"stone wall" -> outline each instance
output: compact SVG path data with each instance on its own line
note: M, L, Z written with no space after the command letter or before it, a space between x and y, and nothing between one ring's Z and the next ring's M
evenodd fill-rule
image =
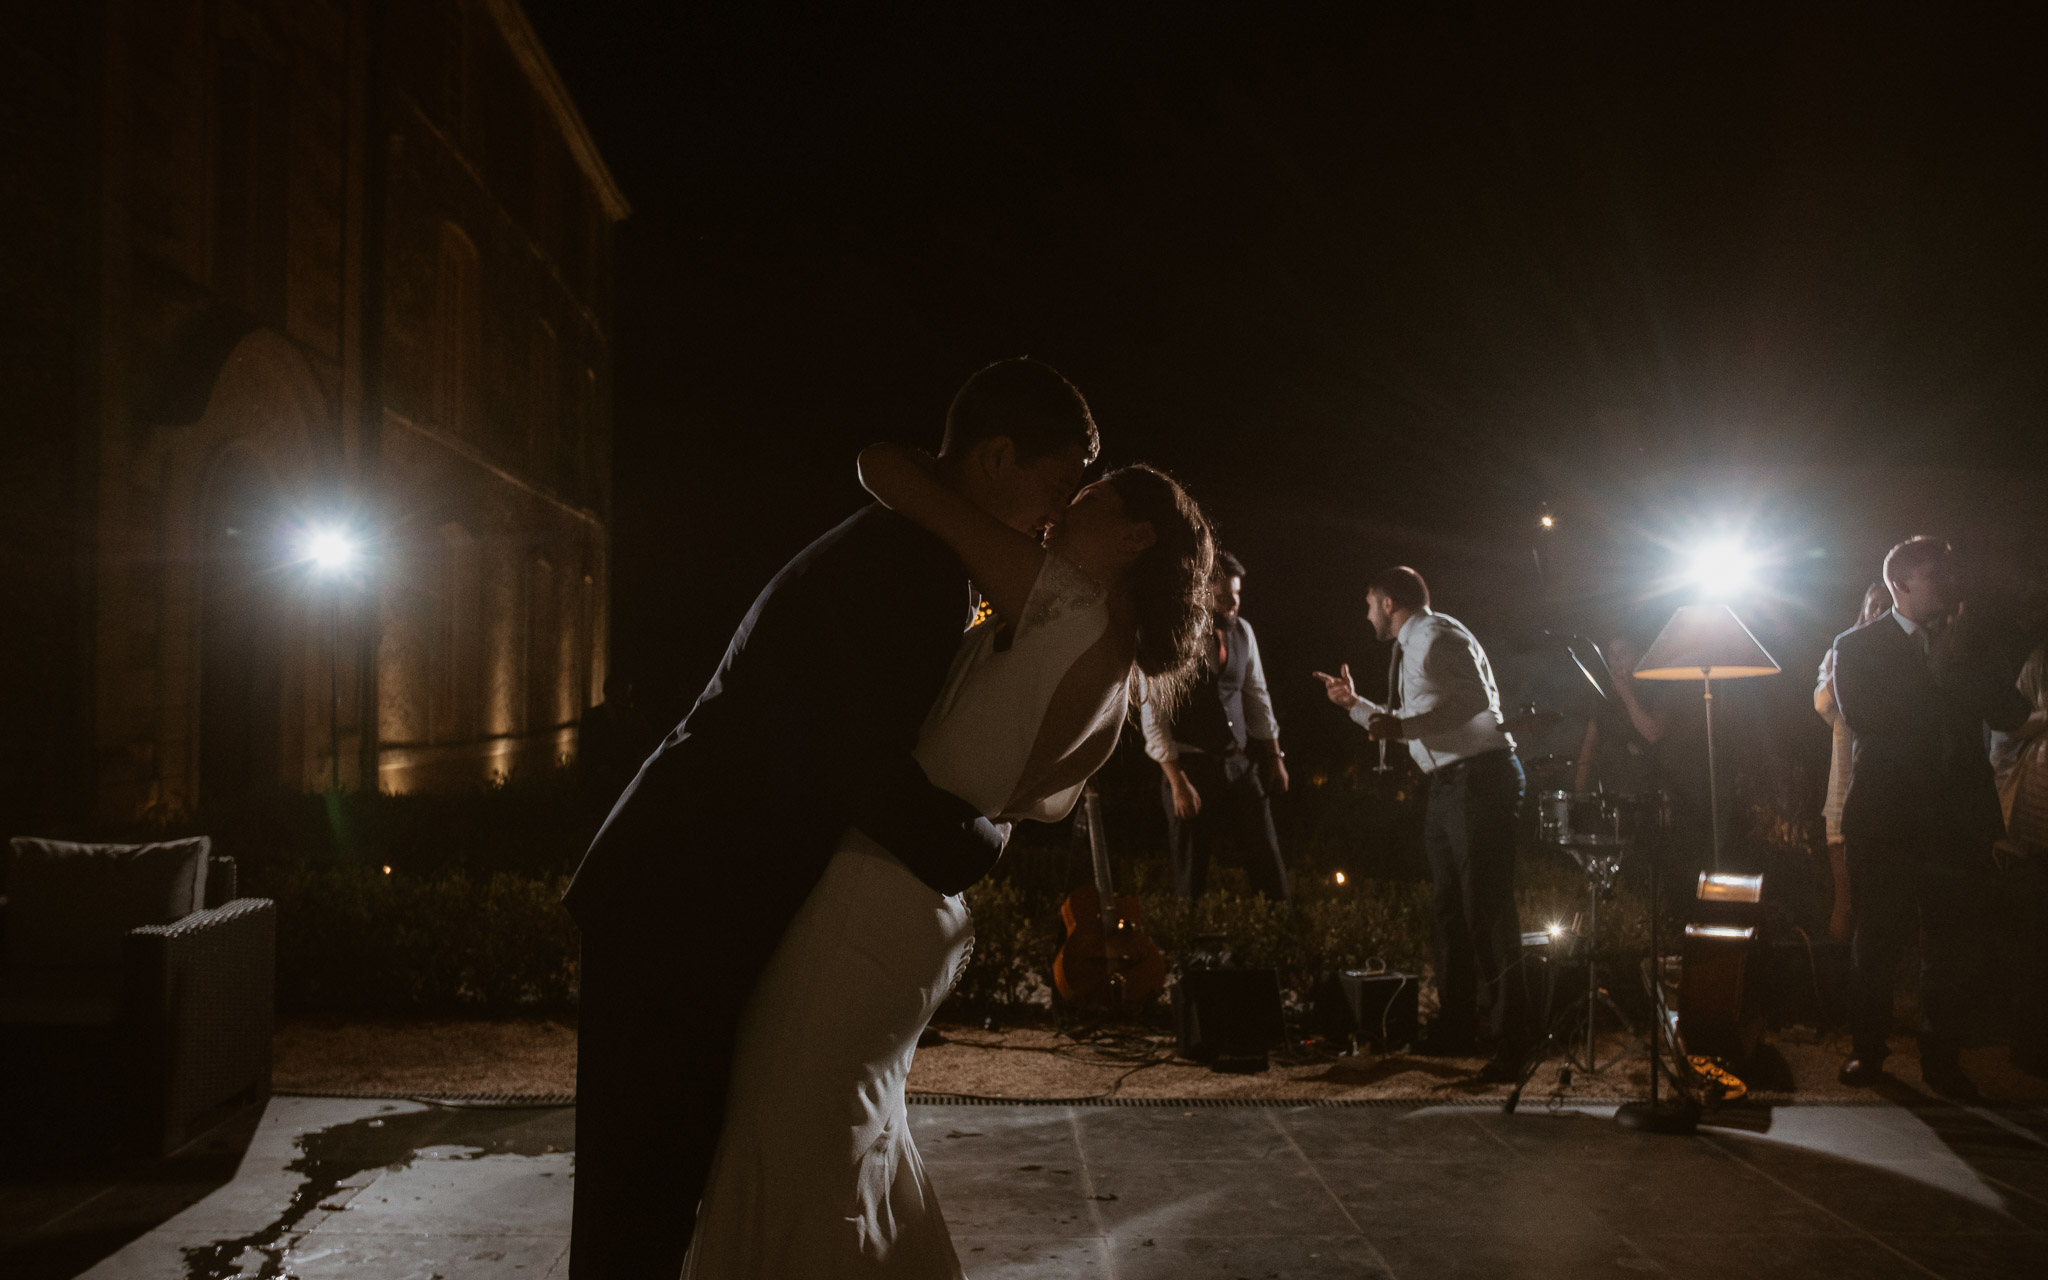
M308 789L326 784L338 751L344 785L362 785L361 760L397 788L474 786L501 772L572 755L575 722L601 686L605 646L609 335L604 313L612 223L626 211L512 0L414 0L380 7L334 0L110 0L0 18L0 102L8 128L8 229L7 588L37 619L8 637L4 657L50 678L9 698L10 723L43 724L51 751L21 750L9 777L43 777L43 800L6 803L9 827L195 810L237 776ZM310 580L295 548L305 526L350 520L369 552L361 572L341 584Z

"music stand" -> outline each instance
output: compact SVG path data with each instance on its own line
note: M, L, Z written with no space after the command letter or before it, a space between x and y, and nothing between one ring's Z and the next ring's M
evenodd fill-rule
M1721 864L1721 824L1713 730L1713 681L1778 674L1780 668L1727 605L1690 605L1679 608L1638 663L1633 678L1665 681L1700 680L1703 686L1711 816L1713 868L1718 872ZM1659 910L1656 855L1651 855L1650 918L1653 1012L1658 1024L1650 1044L1649 1101L1623 1104L1614 1117L1621 1126L1647 1132L1684 1134L1694 1132L1699 1114L1696 1105L1662 1106L1658 1086L1661 1064L1660 1045L1668 1029L1662 994L1663 975L1658 932Z

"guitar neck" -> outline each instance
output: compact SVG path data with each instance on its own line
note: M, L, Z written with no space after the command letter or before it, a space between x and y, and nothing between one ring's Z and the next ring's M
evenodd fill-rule
M1113 935L1117 921L1113 883L1098 793L1091 782L1084 790L1083 803L1102 925L1105 937Z

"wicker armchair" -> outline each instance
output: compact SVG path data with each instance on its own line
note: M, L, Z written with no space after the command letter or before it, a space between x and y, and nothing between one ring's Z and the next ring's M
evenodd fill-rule
M236 895L236 864L202 846L205 905L166 922L141 924L122 931L113 968L37 964L37 947L22 945L37 899L16 891L0 914L0 926L10 935L0 967L0 1125L43 1147L116 1147L158 1155L180 1146L226 1105L269 1095L274 1007L275 903Z

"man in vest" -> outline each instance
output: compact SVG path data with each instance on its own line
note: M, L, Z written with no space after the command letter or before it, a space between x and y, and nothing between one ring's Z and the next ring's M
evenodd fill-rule
M1288 899L1288 880L1268 802L1271 791L1287 791L1288 779L1272 705L1254 634L1239 612L1245 567L1229 552L1218 550L1212 583L1211 626L1198 679L1169 719L1147 699L1140 711L1147 753L1160 767L1176 892L1194 900L1204 892L1210 859L1221 849L1247 870L1252 890L1275 900Z

